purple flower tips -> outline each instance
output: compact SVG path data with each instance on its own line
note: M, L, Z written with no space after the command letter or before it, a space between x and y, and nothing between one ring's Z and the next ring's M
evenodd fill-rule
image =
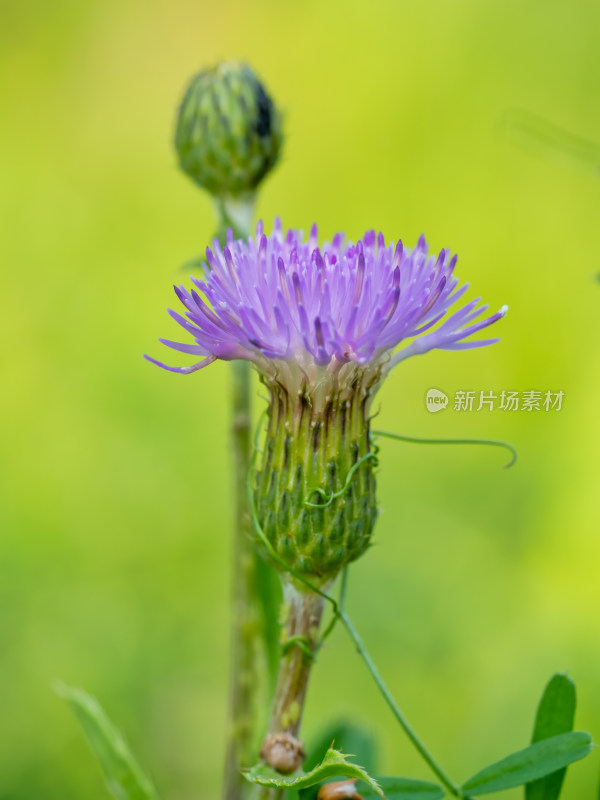
M384 373L404 359L433 349L460 350L492 344L496 339L474 340L470 337L497 321L506 313L506 306L491 316L482 316L487 309L476 300L461 307L458 303L466 289L453 274L456 261L447 250L431 256L423 235L413 250L404 248L401 241L386 244L383 235L370 231L354 245L339 234L319 247L316 224L312 227L307 241L301 231L290 230L285 233L278 219L271 234L264 236L262 222L248 241L230 239L223 249L216 241L208 251L204 282L192 279L199 292L181 286L174 289L185 310L185 318L171 311L173 318L193 337L194 343L182 344L168 340L160 341L178 351L200 356L204 359L191 367L170 367L151 358L147 359L170 371L189 373L217 360L248 359L263 375L298 369L310 380L316 367L333 375L348 363Z

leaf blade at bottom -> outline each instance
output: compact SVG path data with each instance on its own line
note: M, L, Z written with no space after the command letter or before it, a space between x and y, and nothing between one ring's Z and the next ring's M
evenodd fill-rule
M59 684L55 687L57 694L66 700L80 723L105 775L108 789L117 800L160 800L158 793L137 762L121 733L115 728L96 699L82 690Z
M468 780L462 787L462 791L470 795L478 795L501 791L533 781L546 776L588 755L591 749L591 736L584 732L569 732L540 741L485 768Z

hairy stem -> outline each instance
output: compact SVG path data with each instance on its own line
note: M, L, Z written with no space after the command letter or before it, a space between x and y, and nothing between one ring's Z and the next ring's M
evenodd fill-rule
M282 644L284 652L281 659L268 729L269 734L288 734L293 737L298 737L309 677L317 644L319 627L323 611L324 599L315 593L298 589L291 582L285 582L284 587L284 598L282 620L283 629Z
M284 599L282 607L282 653L267 734L261 749L261 756L266 763L285 774L298 770L301 766L305 755L301 741L298 737L312 664L318 647L319 628L325 601L324 597L296 586L284 579ZM261 787L258 794L258 800L283 800L286 790Z
M233 545L233 599L231 639L231 666L229 700L229 725L225 773L224 800L239 800L248 791L248 785L239 770L252 764L257 707L256 699L260 686L257 660L259 656L257 636L260 630L259 610L255 598L256 591L255 554L250 534L251 523L248 512L245 489L251 449L250 430L250 377L248 363L238 360L232 364L233 396L232 444L234 459L235 500L235 523Z
M248 794L248 784L240 773L241 768L249 766L253 762L257 719L257 695L260 689L259 659L260 655L260 619L256 581L256 557L251 537L252 527L246 489L251 453L250 368L246 361L233 361L232 366L232 416L231 437L234 470L235 520L232 543L233 552L231 655L227 744L223 798L227 800L240 800ZM254 198L250 196L232 205L226 198L214 203L219 224L218 237L223 241L230 226L236 238L242 238L249 234Z

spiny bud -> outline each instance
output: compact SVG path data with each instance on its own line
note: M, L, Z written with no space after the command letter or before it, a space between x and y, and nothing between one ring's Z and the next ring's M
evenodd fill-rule
M279 158L283 138L280 112L253 71L246 64L220 63L216 67L204 70L192 79L179 110L175 139L175 144L181 168L192 180L217 197L236 197L253 192Z
M342 567L359 557L368 547L377 515L374 472L376 461L369 439L369 405L378 380L378 373L368 370L353 372L352 379L340 384L330 379L330 393L324 397L312 386L304 386L299 394L289 393L280 381L261 377L271 393L263 458L254 475L255 506L260 526L274 551L287 567L318 584L324 584L333 579Z

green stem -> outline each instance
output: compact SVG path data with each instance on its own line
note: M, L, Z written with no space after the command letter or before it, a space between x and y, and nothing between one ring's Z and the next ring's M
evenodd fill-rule
M413 745L447 790L454 796L465 800L469 800L468 796L463 793L459 785L450 778L429 752L410 724L397 704L393 696L383 680L353 624L346 613L333 597L312 584L306 578L289 567L286 563L277 553L269 541L261 527L257 516L252 488L251 473L249 472L247 478L247 491L252 521L257 535L273 559L299 582L321 598L329 602L336 618L339 618L353 641L359 654L363 660L385 701ZM275 794L266 794L265 798L272 800L280 800ZM346 587L344 583L340 600L345 598ZM257 456L257 449L254 450L253 459ZM331 624L326 631L327 634L331 632Z
M235 197L222 196L214 199L214 207L218 222L217 237L221 243L225 243L229 227L233 230L234 238L247 238L250 234L256 196L254 192Z
M250 377L248 363L236 360L232 365L233 395L232 445L234 461L235 501L235 521L233 547L233 599L231 641L231 666L229 698L229 724L225 771L224 800L238 800L247 793L247 784L239 769L252 764L256 721L256 698L259 688L257 635L261 626L255 596L256 592L255 555L250 535L251 525L246 499L245 484L250 457Z
M257 723L257 695L260 689L259 659L260 655L260 621L256 577L256 556L251 537L252 527L246 489L246 480L250 465L252 446L251 438L250 369L246 361L233 361L232 366L232 415L231 438L234 467L235 517L233 537L233 555L231 655L227 743L223 799L228 800L239 800L248 794L248 785L241 773L241 768L249 766L253 762ZM228 228L232 227L236 238L247 237L251 221L254 197L248 197L239 202L224 198L215 201L215 209L219 223L218 238L224 242Z
M296 738L299 732L310 673L317 642L318 631L325 600L313 592L298 589L291 582L285 581L282 621L283 625L283 642L285 650L281 660L268 729L268 734L287 734Z
M300 588L291 581L283 579L282 628L283 648L267 733L261 751L261 756L265 762L282 773L292 773L300 768L304 759L302 744L298 738L311 669L318 646L318 632L325 602L325 598L317 593ZM259 794L259 800L282 800L285 793L283 789L263 789Z
M464 797L460 788L446 773L429 752L424 744L418 736L399 707L384 681L354 626L344 610L337 608L337 615L349 634L374 681L391 711L411 742L425 761L447 790L453 795L460 798Z

